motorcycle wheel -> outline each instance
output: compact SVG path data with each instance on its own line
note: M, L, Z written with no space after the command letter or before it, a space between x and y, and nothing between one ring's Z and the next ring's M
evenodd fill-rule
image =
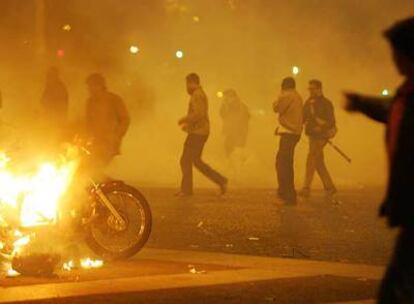
M112 183L101 187L102 191L118 212L122 217L126 224L122 229L117 229L114 218L110 211L100 202L96 202L97 208L97 217L88 225L86 242L93 252L107 260L117 260L130 258L140 251L149 239L152 225L152 217L150 208L148 203L144 196L136 189L123 183Z

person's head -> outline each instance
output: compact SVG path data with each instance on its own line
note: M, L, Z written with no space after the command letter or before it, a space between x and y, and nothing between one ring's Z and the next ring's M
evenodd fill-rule
M88 76L86 81L90 95L96 95L106 91L106 82L104 76L99 73L94 73Z
M223 97L224 101L231 102L238 102L240 101L236 91L233 89L228 89L223 92Z
M321 80L313 79L309 81L309 85L308 89L311 97L318 97L323 95L323 93L322 88L323 88Z
M187 75L186 80L187 92L191 95L200 85L200 79L199 75L195 73L190 73L192 74Z
M59 79L60 76L58 68L54 66L53 66L49 68L46 73L46 77L47 81L54 81L58 79Z
M397 22L390 28L384 32L384 35L390 44L392 48L394 61L400 74L410 78L414 78L414 17Z
M294 78L290 77L287 77L282 80L282 82L281 87L283 91L287 90L291 90L296 88L296 82Z

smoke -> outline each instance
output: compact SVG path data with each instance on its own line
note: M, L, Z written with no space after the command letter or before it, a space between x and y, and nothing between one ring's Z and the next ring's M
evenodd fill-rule
M178 185L180 177L179 160L185 136L177 126L178 119L186 113L188 98L183 80L188 72L200 73L203 86L209 98L212 130L204 155L205 160L229 177L235 186L254 187L276 187L274 162L278 139L272 135L276 124L276 116L271 110L271 103L278 95L281 79L291 75L292 66L299 66L301 71L297 78L299 92L306 98L308 79L317 78L323 81L326 95L335 104L339 131L335 140L354 160L350 166L330 148L326 149L327 163L338 186L342 187L383 184L385 178L386 166L383 145L383 127L364 118L347 114L342 109L343 91L349 89L379 95L384 88L395 89L401 80L393 68L388 47L381 34L384 29L414 9L414 2L407 0L362 1L352 0L295 0L287 2L258 0L208 1L159 0L155 1L84 1L48 1L47 60L38 61L33 54L35 39L33 6L4 1L3 20L4 26L0 31L0 38L5 46L0 52L2 67L0 82L4 106L2 119L27 130L36 122L38 103L44 80L46 65L55 64L59 66L70 91L72 120L82 118L87 93L84 82L87 73L100 70L107 76L110 89L123 97L131 112L132 125L124 141L123 154L114 161L110 169L111 174L139 185ZM220 100L215 93L233 87L250 109L252 116L247 146L243 154L230 161L225 158L219 113ZM300 186L304 172L308 141L304 136L297 149L296 162L297 185ZM209 187L209 182L196 174L196 184ZM57 59L55 51L60 48L65 49L65 56ZM138 54L128 53L131 45L139 46ZM72 24L71 32L61 31L64 24ZM176 50L183 50L183 59L175 58Z

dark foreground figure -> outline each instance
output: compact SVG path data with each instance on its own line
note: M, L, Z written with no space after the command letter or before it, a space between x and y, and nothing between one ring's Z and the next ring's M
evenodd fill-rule
M191 96L187 116L179 120L179 124L188 135L184 144L183 153L181 157L182 180L181 187L181 192L178 193L179 196L189 196L193 194L193 175L192 169L193 165L204 175L219 186L221 194L226 193L227 183L227 179L204 162L201 158L205 144L209 136L210 126L208 111L208 99L200 84L200 77L196 74L189 74L186 79L187 85L187 93Z
M378 303L384 304L397 303L414 303L414 208L413 199L414 177L414 17L398 23L385 32L385 36L391 44L395 63L401 75L405 77L405 82L399 89L395 97L391 100L367 97L356 94L348 94L347 110L357 112L361 112L373 119L387 125L387 134L386 138L390 167L387 196L381 210L381 215L386 217L391 227L398 227L400 231L393 257L389 265L381 287Z

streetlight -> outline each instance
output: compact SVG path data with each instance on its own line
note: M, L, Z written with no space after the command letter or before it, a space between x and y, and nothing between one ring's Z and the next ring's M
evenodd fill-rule
M131 45L129 49L130 53L133 54L137 54L139 51L140 50L138 46L135 45Z
M382 96L389 96L390 94L389 90L388 89L384 89L382 92Z
M67 32L71 31L72 28L70 24L65 24L62 28L63 31L67 31Z
M176 58L181 59L184 57L184 52L181 50L177 50L176 53Z
M296 76L297 75L300 73L300 68L297 66L293 66L292 69L292 74Z

